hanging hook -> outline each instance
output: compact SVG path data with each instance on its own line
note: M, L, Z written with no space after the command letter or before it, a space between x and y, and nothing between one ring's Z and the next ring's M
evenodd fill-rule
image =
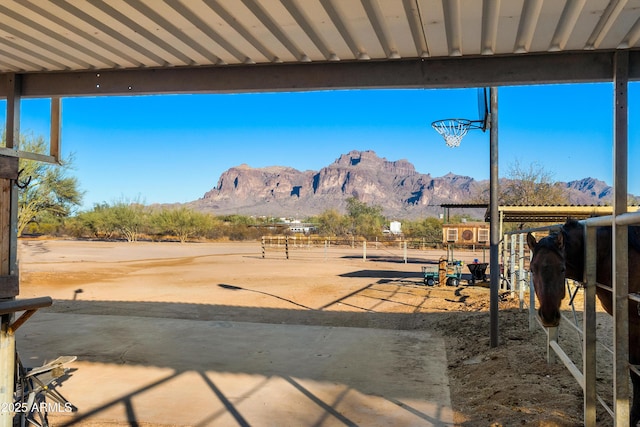
M15 181L15 185L20 189L25 189L30 183L32 179L30 175L26 180L22 181L20 180L20 176L24 170L24 168L20 170L19 169L18 175Z

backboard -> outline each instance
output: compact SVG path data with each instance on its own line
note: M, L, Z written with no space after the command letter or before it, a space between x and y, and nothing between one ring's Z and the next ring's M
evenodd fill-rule
M483 132L487 130L489 123L489 92L488 88L477 88L478 112L478 120L482 121L480 127Z

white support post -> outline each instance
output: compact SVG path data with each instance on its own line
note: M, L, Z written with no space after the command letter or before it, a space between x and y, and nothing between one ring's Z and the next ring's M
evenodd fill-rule
M516 278L515 271L515 254L516 238L515 234L511 234L511 239L510 246L509 279L511 289L510 295L512 299L515 295Z
M551 345L551 342L558 342L559 332L558 327L550 327L546 328L547 336L547 363L552 364L556 362L556 355L554 350Z
M585 227L585 262L584 291L583 338L582 342L584 388L583 392L584 400L584 423L585 427L596 427L596 421L596 313L596 227Z
M327 258L328 244L329 244L327 240L325 238L324 245L324 259L326 262Z
M532 332L536 329L537 325L536 324L537 320L536 320L535 297L535 293L532 275L529 275L529 331Z
M367 256L367 242L365 239L363 242L363 262L366 262Z
M408 261L407 256L407 243L405 239L404 244L404 262L406 265Z
M508 235L504 233L501 245L502 263L502 271L500 272L501 276L506 277L507 269L508 261L509 263L507 248L508 250L508 243L507 245L508 239ZM503 284L502 277L501 277L500 282L500 289L503 290Z
M518 236L518 279L519 301L519 306L520 310L523 310L524 298L524 294L526 281L526 277L524 267L524 234L520 233Z

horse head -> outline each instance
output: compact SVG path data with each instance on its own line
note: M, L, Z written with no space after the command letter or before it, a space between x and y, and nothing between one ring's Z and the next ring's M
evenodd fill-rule
M553 327L558 326L561 318L560 311L561 302L565 295L565 270L564 237L563 232L559 231L537 241L531 233L527 233L527 243L533 255L530 264L530 271L533 279L534 289L540 305L538 312L539 317L545 327Z

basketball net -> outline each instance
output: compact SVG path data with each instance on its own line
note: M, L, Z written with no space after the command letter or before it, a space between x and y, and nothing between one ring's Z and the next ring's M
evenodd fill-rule
M432 127L444 138L448 147L454 148L459 146L463 138L467 133L471 124L469 120L463 119L444 119L432 123Z

